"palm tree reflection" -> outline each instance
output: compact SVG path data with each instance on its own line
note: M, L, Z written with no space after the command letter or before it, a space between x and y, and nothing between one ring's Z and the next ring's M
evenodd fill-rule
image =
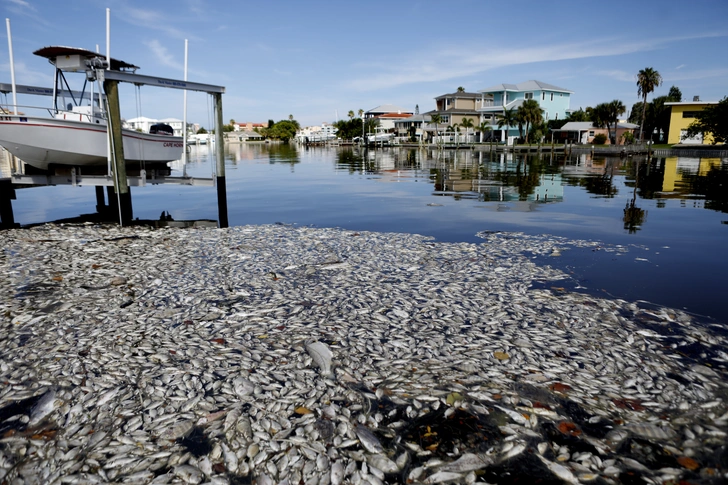
M636 233L641 227L645 220L647 212L644 210L636 206L636 194L639 178L639 161L636 161L635 170L635 180L632 200L626 204L623 217L624 227L631 234Z

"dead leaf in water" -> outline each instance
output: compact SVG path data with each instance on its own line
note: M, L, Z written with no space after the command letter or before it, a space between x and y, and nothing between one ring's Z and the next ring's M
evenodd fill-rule
M678 463L685 468L689 470L693 471L699 468L699 463L695 460L691 458L686 456L682 456L677 459Z

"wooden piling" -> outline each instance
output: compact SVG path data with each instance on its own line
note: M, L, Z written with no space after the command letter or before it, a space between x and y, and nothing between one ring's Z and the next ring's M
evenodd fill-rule
M224 156L223 120L222 101L222 93L213 93L215 112L215 120L216 166L217 170L216 177L216 181L218 204L218 216L219 220L218 224L220 228L229 228L226 192L225 163Z
M16 226L14 219L12 204L11 200L16 199L14 187L13 188L10 180L2 180L0 183L0 227L9 228Z
M114 188L119 200L120 225L128 224L133 218L133 214L130 191L127 180L126 169L123 148L123 142L119 101L118 92L118 81L110 80L104 80L103 85L107 99L108 107L108 122L111 133L112 155L112 167L114 182Z

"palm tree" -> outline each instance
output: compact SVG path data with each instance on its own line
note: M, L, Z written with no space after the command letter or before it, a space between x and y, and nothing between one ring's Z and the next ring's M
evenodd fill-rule
M529 125L535 125L540 123L543 118L543 110L536 100L530 99L525 101L518 109L522 117L525 124L526 141L527 145L529 141Z
M434 123L436 128L435 135L435 140L437 144L438 138L437 140L438 130L438 124L443 121L442 120L441 115L437 114L439 113L435 113L431 115L431 123Z
M506 129L506 138L509 127L514 126L518 123L518 117L515 109L511 108L511 109L504 110L503 114L499 115L499 119L497 125L500 131L504 126Z
M358 115L361 119L362 115L363 117L364 111L363 109L359 109L358 111Z
M461 86L457 88L457 92L463 92L466 90Z
M646 101L647 95L655 90L662 82L662 78L658 71L648 67L639 71L637 78L638 96L642 96L643 100L643 106L642 121L640 127L640 141L644 143L644 135L643 131L646 108L647 104Z
M355 114L353 110L349 110L347 116L348 114L349 119L352 120L354 118Z
M481 143L483 143L484 139L484 133L492 131L492 129L489 123L484 121L478 125L477 130L481 133L480 142ZM491 139L492 141L492 136Z
M466 130L466 140L467 142L467 137L469 134L469 130L475 126L472 119L468 118L465 118L461 121L460 126Z
M626 108L622 101L616 99L608 103L607 115L608 113L608 121L611 121L614 125L614 131L615 137L614 144L617 144L617 125L619 120L619 116L626 111Z

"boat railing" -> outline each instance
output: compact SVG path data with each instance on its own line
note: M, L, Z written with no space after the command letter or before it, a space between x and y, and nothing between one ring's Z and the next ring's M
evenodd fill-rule
M0 104L0 115L7 116L17 115L23 117L63 119L92 123L100 123L105 122L105 114L97 109L93 114L84 110L66 110L50 108L46 106L44 107L28 105L16 105Z

